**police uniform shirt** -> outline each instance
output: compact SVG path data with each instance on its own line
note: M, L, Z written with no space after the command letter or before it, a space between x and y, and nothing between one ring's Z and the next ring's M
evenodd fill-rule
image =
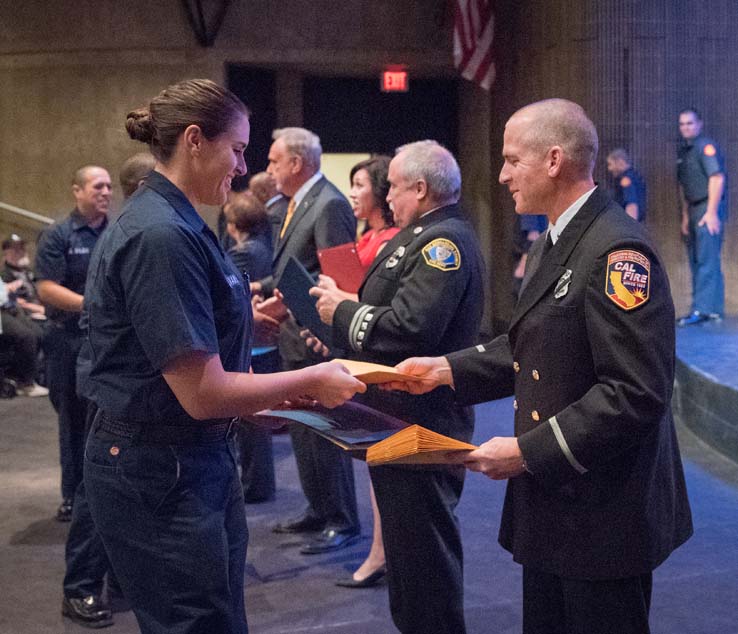
M162 370L176 357L195 352L218 354L225 371L245 371L249 365L249 346L252 329L251 305L241 276L223 252L214 233L209 229L182 192L159 172L152 172L145 184L129 200L119 218L104 235L91 263L85 303L89 316L91 367L89 386L90 396L107 415L122 420L144 423L159 420L172 424L195 422L185 412L162 376Z
M724 161L722 153L718 145L712 140L702 135L689 142L683 140L678 147L677 172L677 178L683 190L684 196L690 205L696 205L707 200L708 196L708 183L710 176L721 173L725 175ZM727 189L727 183L723 191L723 200ZM721 220L724 212L721 204Z
M644 182L642 177L633 167L629 167L615 180L614 201L624 208L629 204L636 204L638 208L638 222L644 222L646 215L646 191Z
M80 295L84 294L86 278L93 250L100 236L108 224L107 217L97 229L87 224L87 220L75 209L66 220L51 227L43 234L40 240L35 263L37 281L46 280L54 282ZM70 332L79 332L79 313L66 311L47 305L47 316Z

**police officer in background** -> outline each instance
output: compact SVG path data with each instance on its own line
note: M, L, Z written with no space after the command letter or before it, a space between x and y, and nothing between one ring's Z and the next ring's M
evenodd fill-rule
M646 216L646 189L644 181L641 175L632 165L631 159L624 148L616 148L607 155L607 170L615 178L614 200L625 209L626 213L635 220L643 222Z
M461 180L458 165L450 152L434 141L421 141L400 147L390 164L388 176L390 187L387 198L400 231L387 243L374 260L359 291L358 301L348 300L324 279L310 293L319 297L317 306L323 321L332 325L333 344L352 351L358 360L388 364L396 363L409 354L446 354L460 345L469 346L476 341L483 309L483 263L474 230L464 218L458 202ZM402 634L463 634L465 630L463 603L463 559L461 538L455 513L464 483L464 469L457 465L389 466L370 467L371 477L381 517L392 618ZM473 410L457 404L452 389L445 387L418 398L397 392L387 393L371 387L358 401L380 411L466 442L473 434Z
M523 568L523 634L647 634L653 570L692 534L691 518L671 408L674 373L674 310L665 269L642 225L633 222L595 184L591 176L598 145L596 129L580 106L558 98L531 104L515 113L505 125L501 181L511 191L518 214L547 212L550 229L532 246L522 291L506 336L443 357L410 359L397 366L398 371L422 377L422 381L390 385L418 393L452 386L457 403L472 404L515 394L515 437L493 437L464 458L467 467L495 479L509 479L498 541Z
M699 114L694 108L688 108L679 113L679 128L682 139L678 147L677 174L682 199L681 233L687 244L688 257L692 276L692 302L690 314L678 319L678 326L693 325L708 321L720 321L724 311L724 282L721 267L721 252L723 237L723 227L727 217L727 208L725 193L727 189L723 154L715 142L702 134L703 123Z
M92 250L106 227L112 192L111 178L103 167L88 165L76 170L71 189L77 205L67 219L50 227L41 237L35 263L38 295L47 307L47 316L51 322L45 344L47 363L47 380L51 401L58 415L60 448L62 501L56 516L59 521L71 521L74 494L82 478L86 402L77 396L75 370L78 355L83 339L79 323L85 283Z

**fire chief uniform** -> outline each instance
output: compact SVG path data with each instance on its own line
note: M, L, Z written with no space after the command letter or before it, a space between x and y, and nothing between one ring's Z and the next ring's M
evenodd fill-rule
M411 355L441 355L475 342L483 310L482 261L473 229L461 215L457 204L433 210L405 228L386 244L371 266L360 289L358 302L341 301L333 318L334 345L353 351L360 360L394 364ZM388 571L390 606L394 622L402 633L464 634L463 603L462 545L454 511L462 491L465 470L456 466L409 467L405 466L371 467L371 476L381 516ZM397 392L381 392L371 387L358 400L376 409L467 442L473 433L473 411L456 404L451 388L444 387L419 397Z
M507 333L484 345L449 355L457 398L461 403L475 403L515 394L515 431L528 471L509 480L498 540L524 568L524 632L563 633L564 609L560 599L546 597L544 590L526 585L526 573L577 585L587 620L598 623L597 634L648 632L647 616L652 570L692 534L691 518L670 404L674 377L674 310L665 270L644 230L596 188L546 254L544 235L532 246L530 266ZM598 582L618 584L628 577L643 585L639 622L614 621L606 606L587 599Z

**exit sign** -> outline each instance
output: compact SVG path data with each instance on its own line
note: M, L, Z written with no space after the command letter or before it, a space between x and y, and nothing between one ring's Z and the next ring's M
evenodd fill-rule
M381 79L381 92L409 92L409 78L407 70L386 70L382 72Z

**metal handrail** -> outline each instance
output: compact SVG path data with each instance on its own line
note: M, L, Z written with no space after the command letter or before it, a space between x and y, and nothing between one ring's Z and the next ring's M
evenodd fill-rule
M0 202L0 208L1 208L21 216L40 223L49 225L55 223L54 219L11 205L6 203Z

